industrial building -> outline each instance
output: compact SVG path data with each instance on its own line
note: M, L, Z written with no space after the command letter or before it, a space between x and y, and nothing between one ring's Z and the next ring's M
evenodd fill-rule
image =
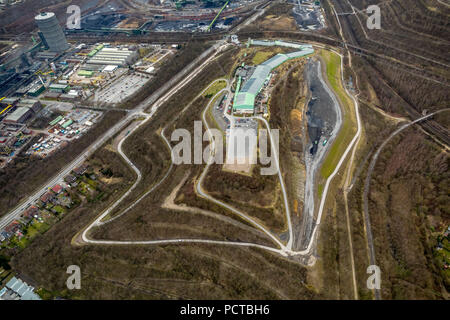
M40 83L34 83L29 90L28 90L26 94L30 96L35 97L39 96L44 90L45 92L45 88L43 84L39 82Z
M33 117L33 112L31 108L25 107L21 106L23 107L18 107L15 111L9 114L3 121L5 123L14 123L12 124L21 123L25 123L32 115Z
M62 52L68 49L69 45L64 34L62 29L59 24L59 22L54 13L50 12L43 12L35 17L35 21L38 26L40 31L42 34L42 39L48 47L50 52Z
M70 88L69 85L65 84L51 84L49 87L49 89L51 92L64 93L68 92Z
M319 29L325 26L325 22L319 1L312 1L292 0L292 2L297 2L293 9L292 14L296 22L300 29L305 31L310 30L314 30Z
M39 100L31 99L21 99L17 106L21 107L21 106L29 108L35 113L39 112L42 108L42 105Z
M4 288L0 290L0 300L41 300L41 298L34 292L34 288L22 280L13 276L6 284Z
M97 48L90 52L88 56L92 53L89 60L88 59L87 64L105 65L124 66L130 64L136 60L137 56L137 52L130 50L127 48L109 48L103 47L97 51Z
M237 85L233 109L234 112L246 114L253 114L254 112L255 99L268 79L272 70L276 68L288 60L312 54L314 51L310 45L299 45L277 41L272 42L268 41L253 41L253 44L269 46L274 45L285 46L293 48L300 48L301 51L285 54L278 54L256 67L256 68L252 75L240 89L240 77Z

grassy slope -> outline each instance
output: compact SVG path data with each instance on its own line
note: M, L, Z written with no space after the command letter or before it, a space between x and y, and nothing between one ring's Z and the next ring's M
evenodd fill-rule
M335 168L340 158L345 150L345 148L353 137L356 131L356 117L354 111L353 101L351 99L346 93L342 84L340 74L340 57L333 52L321 50L320 55L326 63L326 74L329 84L336 95L340 103L343 116L343 121L342 126L327 155L323 163L320 173L324 179L328 178Z
M207 89L203 95L203 96L209 98L207 97L212 97L216 94L221 90L225 88L226 88L226 82L224 81L219 81L210 86L208 90Z

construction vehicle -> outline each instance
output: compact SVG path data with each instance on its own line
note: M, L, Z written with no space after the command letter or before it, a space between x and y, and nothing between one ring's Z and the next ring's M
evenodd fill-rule
M228 0L220 10L211 23L208 27L207 31L209 32L214 25L217 20L218 19L220 15L227 6L229 4L230 0Z
M53 73L54 75L54 71L52 70L46 72L43 72L40 70L39 70L34 74L37 75L46 75L51 74Z

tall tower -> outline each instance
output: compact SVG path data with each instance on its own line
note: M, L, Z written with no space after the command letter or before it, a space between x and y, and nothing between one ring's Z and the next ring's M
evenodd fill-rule
M35 21L43 35L45 41L48 46L50 51L55 52L61 52L69 48L67 41L64 34L54 13L50 12L43 12L35 17Z

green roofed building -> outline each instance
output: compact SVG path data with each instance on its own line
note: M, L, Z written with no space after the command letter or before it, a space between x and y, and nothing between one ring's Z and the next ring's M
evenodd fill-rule
M70 119L68 120L64 123L63 123L61 127L65 129L66 128L72 124L73 122L74 121Z
M88 77L92 77L94 75L94 71L83 70L79 70L77 74L80 76Z
M253 113L254 111L254 107L255 97L257 97L253 94L248 92L241 92L236 95L235 103L233 108L234 112L241 113Z
M57 123L63 119L63 118L61 115L59 116L50 122L49 125L52 126L56 125Z
M94 49L88 53L88 57L92 57L99 51L96 49Z
M64 93L69 91L70 88L69 85L65 84L52 84L49 86L49 90L52 92Z
M27 95L35 97L39 96L44 90L45 92L45 87L41 83L37 83L28 90Z
M299 48L302 50L286 54L278 54L267 60L263 63L257 66L250 78L244 83L241 90L237 89L234 102L233 111L239 113L254 113L254 104L256 97L263 88L265 83L269 78L272 71L273 70L288 60L306 56L314 53L314 49L308 45L299 45L278 41L273 42L265 41L254 41L255 44L266 45L277 45L295 48ZM240 79L239 79L237 88L240 88Z

